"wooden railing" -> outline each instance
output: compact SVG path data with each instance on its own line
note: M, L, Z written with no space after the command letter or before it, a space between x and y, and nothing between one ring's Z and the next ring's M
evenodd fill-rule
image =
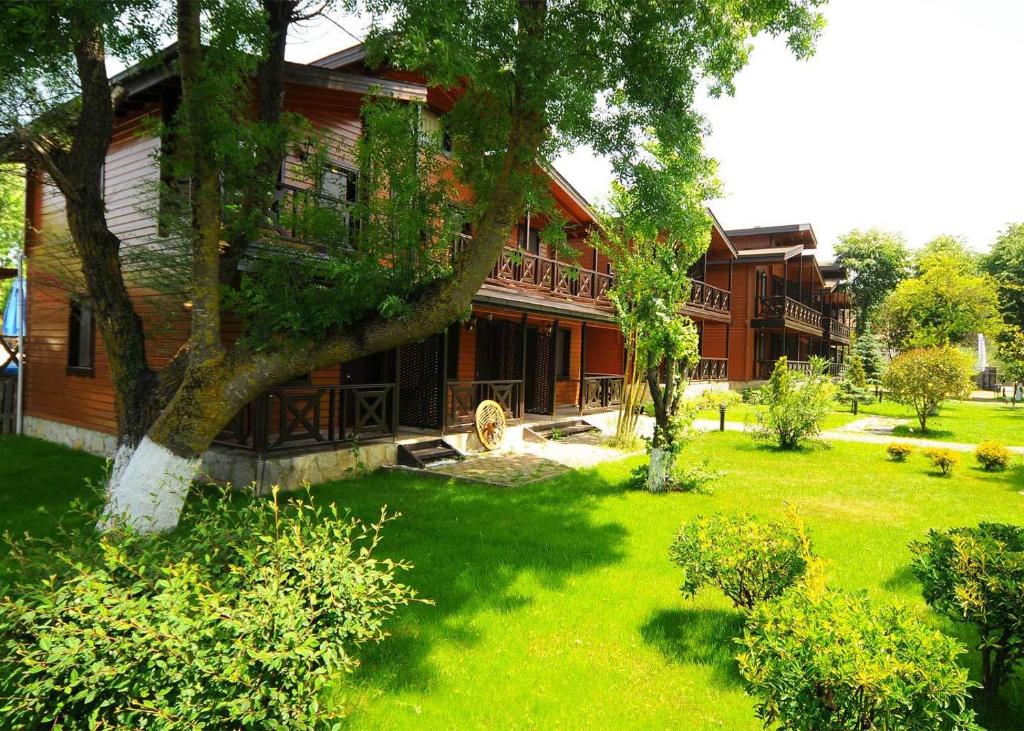
M689 302L691 308L726 314L730 313L731 307L731 292L711 285L700 280L691 279L691 288Z
M352 205L346 201L283 182L279 182L276 187L276 194L271 213L271 224L281 236L294 241L309 244L317 247L354 245L358 224L351 211Z
M702 358L689 375L690 380L695 381L728 381L728 359L724 358Z
M449 381L447 385L445 419L445 430L465 429L474 426L476 409L483 400L491 400L497 402L503 409L507 420L516 420L521 418L520 405L521 380L494 380L490 381Z
M589 374L584 377L581 390L583 410L588 411L610 408L619 405L622 400L624 380L623 375Z
M825 336L834 339L839 339L849 341L852 333L852 328L848 325L834 318L825 318Z
M574 263L555 260L514 247L506 246L502 250L496 263L489 276L491 280L528 285L564 297L606 304L608 291L614 282L612 275L581 267ZM455 242L453 252L458 253L471 242L472 237L460 233Z
M382 384L309 386L305 385L277 387L268 391L243 408L214 441L220 445L250 449L262 453L292 448L331 445L360 440L394 436L396 429L395 406L395 384Z
M759 296L756 300L756 306L755 317L761 319L769 319L790 320L821 329L823 317L821 312L792 298L780 296Z
M760 380L766 380L770 377L775 367L777 361L771 360L759 360L755 362L755 379ZM799 372L810 375L812 371L812 363L808 361L787 360L787 364L790 370ZM831 377L836 378L842 377L846 369L846 363L829 362L827 371Z

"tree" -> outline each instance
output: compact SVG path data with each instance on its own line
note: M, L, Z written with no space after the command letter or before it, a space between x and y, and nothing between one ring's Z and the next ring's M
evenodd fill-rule
M1015 394L1018 384L1024 383L1024 333L1019 327L1009 326L1000 333L998 344L998 356L1002 364L1004 382L1008 381L1013 384ZM1012 403L1016 406L1016 398Z
M862 332L868 326L873 315L889 293L906 277L909 263L909 255L905 241L901 235L874 228L865 231L856 229L840 237L835 247L836 262L848 272L851 297L857 316L857 331Z
M15 267L16 257L23 247L24 224L24 172L22 166L10 165L0 165L0 267ZM2 312L13 280L9 279L0 279L0 312Z
M1005 321L1018 327L1024 327L1024 223L1015 223L1009 225L998 237L989 254L982 259L982 268L996 280L998 287L999 305Z
M836 391L828 372L828 361L812 355L810 373L800 373L789 368L787 358L783 356L779 358L768 381L761 390L761 403L763 407L757 414L757 429L752 433L755 439L774 442L782 449L793 450L820 434L825 419L833 408Z
M873 332L871 326L867 325L860 334L856 336L852 346L852 354L858 357L862 364L869 384L880 384L886 365L885 357L882 351L882 345Z
M585 2L555 5L540 0L459 4L438 0L368 0L361 6L371 17L367 59L420 74L430 85L458 91L447 121L453 146L450 175L474 195L464 208L475 238L448 267L430 270L393 290L372 290L363 307L334 322L321 310L316 335L300 327L279 329L269 342L250 337L224 342L221 314L262 280L241 275L238 265L270 207L276 171L304 125L282 112L284 53L289 25L322 7L293 0L226 0L200 5L193 0L178 0L173 18L157 0L67 1L58 3L13 2L2 5L0 24L10 33L0 52L0 129L3 157L24 159L44 170L67 199L69 231L112 369L118 417L119 447L109 491L109 509L144 529L173 527L203 451L236 412L268 387L328 364L347 361L431 335L462 315L497 258L509 232L531 199L545 197L541 169L560 150L584 144L609 157L620 177L629 180L645 159L643 142L654 139L668 151L684 150L702 130L692 105L697 88L706 84L714 94L732 92L732 79L748 60L748 40L758 32L784 37L797 57L808 56L824 23L817 9L826 0L786 0L716 4ZM109 82L105 64L108 49L128 59L144 58L162 31L175 35L183 101L167 132L179 143L174 164L187 173L193 195L186 201L187 290L192 303L189 339L168 367L155 374L147 365L145 331L127 291L119 240L107 227L99 179L116 109L126 93ZM399 253L416 251L421 233L400 226ZM335 282L351 284L343 261L333 268Z
M909 347L924 347L953 344L968 344L971 336L980 333L993 336L998 334L1002 322L998 309L996 282L987 274L979 273L973 261L962 252L945 248L928 250L917 259L918 275L901 282L885 301L879 313L878 322L890 347L899 350Z
M699 361L699 337L693 320L680 314L690 295L689 267L706 251L710 243L712 221L703 202L719 194L715 162L703 155L699 138L681 151L671 151L654 144L648 146L649 160L637 166L628 181L616 182L596 245L608 253L616 272L616 283L610 295L628 345L627 393L620 414L619 439L632 435L635 424L634 410L645 383L652 400L656 424L652 441L647 486L654 493L669 487L688 426L679 411L687 374Z
M893 399L914 409L922 432L927 432L927 419L935 414L945 400L963 398L969 395L973 387L971 376L971 364L968 357L956 349L948 346L909 350L899 355L890 364L883 381L887 391L891 392Z
M843 401L851 403L854 415L857 413L859 403L870 398L871 394L867 375L862 360L857 354L852 354L848 360L846 369L843 377L839 384L839 398Z
M914 276L920 276L930 269L935 268L953 268L963 272L979 273L981 258L967 247L966 240L960 236L942 234L929 241L920 249L914 252L913 261Z

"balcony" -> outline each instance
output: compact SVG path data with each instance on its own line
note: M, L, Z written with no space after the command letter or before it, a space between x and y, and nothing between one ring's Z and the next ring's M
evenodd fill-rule
M760 296L755 299L755 327L762 327L779 328L784 327L820 336L823 332L823 314L814 308L788 296L778 295L774 296Z
M755 362L755 380L766 380L770 378L777 361L771 360L759 360ZM786 360L789 370L802 373L808 375L812 374L812 363L808 361ZM827 370L828 374L833 378L841 378L845 373L847 364L843 363L829 362Z
M849 345L851 341L852 329L850 326L834 318L824 318L824 337L843 344Z
M728 380L728 359L724 358L714 358L702 357L697 365L688 375L691 381L706 382L722 382Z
M619 405L622 400L624 385L624 375L589 374L584 377L582 392L582 412L584 413L611 408Z
M504 285L513 284L560 298L584 302L602 307L611 307L607 294L614 281L612 275L581 267L575 263L548 258L516 247L505 246L488 278L490 282ZM471 242L472 236L459 235L453 247L454 254L460 252Z
M690 279L691 289L688 303L683 309L684 314L699 319L711 319L728 322L731 318L731 292L711 285L703 281Z

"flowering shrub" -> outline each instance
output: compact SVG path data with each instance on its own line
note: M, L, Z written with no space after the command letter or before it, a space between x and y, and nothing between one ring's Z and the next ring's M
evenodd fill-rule
M1006 469L1009 466L1012 456L1008 448L1004 445L998 442L992 441L986 441L979 444L975 452L975 457L978 463L987 471L998 471Z
M935 448L924 451L924 455L929 458L934 466L939 469L942 475L946 476L952 473L953 469L960 463L960 455L956 451L945 448Z
M740 670L752 693L760 698L756 711L766 726L777 723L780 728L807 731L881 729L975 729L972 711L967 708L969 682L966 670L959 666L956 658L964 651L954 639L945 636L902 608L873 605L864 595L828 590L813 593L792 589L776 600L759 605L749 616L739 643L743 649L738 657Z
M886 447L886 451L890 459L895 462L904 462L914 452L914 448L910 445L903 443L891 443Z
M695 518L680 529L670 550L670 556L683 570L682 594L690 598L704 585L715 585L739 608L750 611L757 603L779 595L803 576L807 568L806 549L802 534L792 526L777 522L760 520L749 514L715 515Z
M14 546L26 577L0 605L0 725L9 728L273 728L306 729L318 727L335 715L320 706L320 696L328 681L358 666L358 646L385 638L385 622L415 594L396 580L396 573L410 567L374 556L383 524L392 518L383 511L378 523L369 526L300 500L281 505L275 500L241 501L226 495L200 508L178 536L141 536L119 527L101 536L83 527L67 533L59 545L33 544ZM56 572L42 581L37 575Z

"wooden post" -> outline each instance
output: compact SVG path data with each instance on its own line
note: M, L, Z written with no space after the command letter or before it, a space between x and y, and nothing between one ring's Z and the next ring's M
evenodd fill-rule
M554 319L552 326L552 331L551 362L551 418L554 419L557 407L557 370L556 365L557 348L559 337L559 319Z
M581 416L584 412L584 408L585 402L584 391L586 372L586 357L587 335L587 322L585 321L581 324L580 353L579 381L578 385L579 391L578 395L579 411Z
M448 382L447 370L448 360L448 348L449 328L446 326L443 332L442 344L441 403L441 425L440 429L442 436L445 434L447 423L447 418L448 396L447 392Z
M527 361L528 321L528 315L524 313L521 319L521 381L519 391L519 418L525 418L525 392Z

